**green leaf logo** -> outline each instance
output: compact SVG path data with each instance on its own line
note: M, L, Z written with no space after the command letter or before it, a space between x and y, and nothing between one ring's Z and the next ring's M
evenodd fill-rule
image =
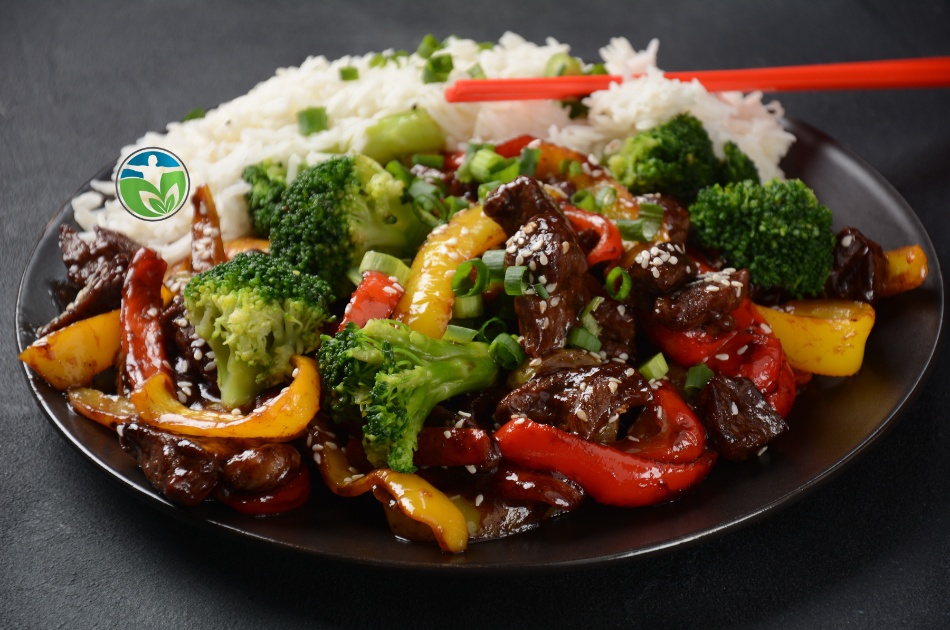
M174 215L185 205L190 191L190 177L182 161L169 151L156 147L150 147L135 152L126 158L118 168L117 193L120 200L128 212L137 218L149 221L162 220Z

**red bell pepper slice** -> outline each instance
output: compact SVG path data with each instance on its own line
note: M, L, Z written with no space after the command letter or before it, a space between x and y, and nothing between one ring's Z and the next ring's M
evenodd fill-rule
M766 400L775 411L784 418L791 411L796 395L796 375L787 360L783 360L782 366L777 386L775 390L765 395Z
M458 170L460 168L466 157L466 153L461 151L454 152L448 152L444 154L444 172L450 172Z
M309 470L306 464L301 464L299 470L283 485L270 491L250 494L240 494L220 484L215 488L215 498L232 508L244 514L257 516L277 514L291 510L301 506L309 499L311 492L311 478Z
M492 486L496 493L505 498L520 501L538 501L570 511L579 507L586 495L579 485L556 477L545 471L537 471L519 466L504 460L492 477Z
M209 269L228 260L221 235L220 222L209 187L205 184L198 188L192 198L194 209L191 231L192 238L191 267L194 272L201 272Z
M773 391L777 386L785 359L781 344L777 338L752 330L738 330L731 334L726 342L717 349L715 354L704 360L711 369L726 376L749 378L763 394Z
M417 449L412 462L417 466L452 466L483 465L489 462L491 455L491 440L486 431L480 429L424 427L419 433Z
M390 317L405 290L398 282L378 271L365 271L361 281L345 310L345 314L339 325L341 330L348 322L355 322L361 329L370 319L386 319Z
M152 250L142 246L136 253L129 267L123 284L120 317L120 337L122 354L130 386L134 390L155 374L169 370L163 340L161 317L163 302L161 291L167 264Z
M506 423L494 436L503 456L530 469L557 471L577 483L598 502L621 507L633 507L657 504L671 499L693 488L707 476L717 459L715 451L708 451L691 464L676 464L659 462L624 452L612 447L588 441L550 426L519 418Z
M653 391L653 402L643 411L629 431L628 436L635 437L638 433L643 434L650 423L658 425L661 430L654 435L636 440L626 438L615 442L613 446L625 452L660 462L683 464L690 463L701 457L706 447L706 433L703 424L693 411L667 381L661 381L659 387Z
M624 253L621 234L613 222L601 215L583 210L571 205L563 205L562 209L574 228L576 233L586 229L592 229L597 232L600 237L598 243L587 256L587 262L589 267L601 262L616 260Z
M505 158L518 157L524 148L533 141L538 138L530 135L522 135L495 146L495 153Z

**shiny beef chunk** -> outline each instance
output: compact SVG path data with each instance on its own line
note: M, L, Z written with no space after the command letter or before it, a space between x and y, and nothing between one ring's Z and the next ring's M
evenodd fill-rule
M235 490L246 493L267 492L287 482L297 471L301 464L301 457L297 449L288 444L267 444L245 450L229 458L222 468L222 480Z
M221 475L221 469L225 462L243 449L239 446L228 441L215 439L186 437L137 423L131 423L118 426L119 442L122 449L134 455L149 482L172 502L187 506L196 505L209 496Z
M636 359L636 352L635 335L636 329L633 309L608 297L593 312L594 318L601 327L601 333L599 337L602 347L608 358L616 357L625 361Z
M586 302L584 279L587 269L586 257L579 246L567 220L553 201L534 179L522 176L511 183L500 187L490 195L485 205L486 213L498 220L508 222L514 217L527 218L520 228L516 227L507 244L505 263L507 267L526 266L531 287L514 301L525 352L532 357L538 357L546 353L563 347L570 329L578 324L578 317ZM541 298L532 287L538 283L545 285L549 298ZM488 213L489 206L500 212L495 214Z
M574 433L584 438L602 442L610 442L616 439L619 416L631 408L650 403L654 397L647 381L639 372L624 364L614 362L599 366L554 370L531 380L513 391L499 403L495 416L497 422L504 424L514 416L521 416Z
M690 225L690 213L685 209L671 196L660 194L649 194L636 197L637 203L652 203L660 206L664 209L662 226L669 235L670 242L683 245L687 242Z
M887 263L882 247L866 237L855 228L847 227L837 234L837 243L834 250L834 266L825 286L824 296L829 298L867 302L873 304L883 291L887 273Z
M513 235L534 216L545 212L554 214L564 220L563 214L559 205L544 189L542 184L533 178L522 175L511 182L500 186L488 194L483 205L483 211L500 225L508 236Z
M39 336L43 336L78 321L119 308L121 303L121 294L126 272L133 256L140 246L121 234L95 227L95 238L92 243L87 243L69 226L63 225L60 229L59 241L69 280L82 287L76 297L67 307L66 311L38 331Z
M686 330L701 326L716 326L741 305L748 292L749 272L744 269L737 271L726 269L699 276L695 281L684 287L658 297L654 304L652 315L655 321L673 330Z
M695 407L706 428L710 445L725 458L736 462L743 461L755 455L772 440L787 429L785 421L767 402L751 380L743 377L731 378L716 373L707 383L696 400Z
M179 294L163 311L161 315L165 337L166 353L172 366L172 371L178 390L184 393L190 403L200 399L200 390L203 389L214 398L218 398L220 394L217 385L217 372L215 360L207 355L210 348L197 334L194 327L186 317L183 297Z
M635 300L653 296L671 291L685 283L695 276L698 269L688 258L682 245L666 242L661 242L641 251L636 257L633 265L627 269L632 281L631 294Z

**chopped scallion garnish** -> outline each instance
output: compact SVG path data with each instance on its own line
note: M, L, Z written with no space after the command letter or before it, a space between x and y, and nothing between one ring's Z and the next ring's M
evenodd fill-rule
M404 286L408 280L410 275L410 268L403 263L400 259L384 253L373 251L368 251L364 255L359 268L359 272L370 271L376 271L396 278L400 285Z
M446 328L442 340L461 344L469 343L474 340L478 332L470 328L449 324Z
M506 370L513 370L519 366L524 360L525 354L521 347L511 336L506 333L502 333L495 338L490 345L489 350L490 355L500 367Z
M482 182L495 181L491 174L505 167L505 159L496 153L491 149L480 149L472 156L469 167L469 171L476 180Z
M541 153L540 149L536 148L530 148L526 147L521 151L520 159L519 174L534 177L536 173Z
M651 242L661 227L661 223L653 219L639 218L635 220L619 219L616 222L617 227L623 239L628 241Z
M204 118L206 114L205 110L201 108L195 108L189 112L182 118L182 122L185 122L191 120Z
M558 52L550 57L545 67L544 76L551 77L573 75L579 75L582 71L582 66L578 59L563 52Z
M573 160L568 165L567 172L569 176L574 177L581 175L583 171L580 162Z
M385 170L394 176L394 178L404 183L404 188L407 192L412 183L414 177L408 168L396 160L393 160L386 164Z
M493 317L484 323L477 332L476 339L490 344L498 335L507 333L507 324L502 320L496 317Z
M357 68L353 67L344 67L340 69L339 73L341 81L353 81L359 79L359 72Z
M599 336L603 330L593 314L600 305L604 302L604 298L600 296L596 296L586 305L581 314L580 319L583 326L586 330L596 337L600 337Z
M457 267L456 272L453 276L451 285L452 289L456 296L463 297L470 297L484 292L489 283L490 273L488 268L483 261L479 259L465 261ZM475 277L473 280L471 276L474 271Z
M667 374L669 367L662 352L656 354L646 362L640 366L639 371L647 380L658 380Z
M451 55L445 54L441 54L430 57L423 71L422 79L424 83L432 83L445 82L453 69L453 63Z
M307 136L328 129L328 121L325 108L321 107L313 107L297 112L297 118L299 130L302 135Z
M456 297L452 309L453 319L466 319L480 317L484 312L482 296L480 294L469 297Z
M524 294L529 285L527 278L529 269L525 266L510 266L506 268L504 284L506 294L514 296L520 296Z
M536 293L540 298L545 299L549 298L550 296L544 284L540 283L536 283L534 287Z
M427 34L423 38L417 48L417 54L421 57L427 59L431 57L433 53L442 48L442 44L431 34Z
M663 221L664 208L657 204L646 202L639 202L639 209L638 218L649 219L659 221Z
M692 367L688 371L684 386L685 392L691 396L695 396L699 394L709 380L714 374L712 370L704 363L701 363Z
M489 269L491 282L504 281L505 275L505 262L506 254L505 250L488 250L482 256L482 260Z
M511 158L508 165L504 168L496 172L491 175L492 180L501 182L502 183L509 183L518 177L520 173L520 163L518 158Z
M607 276L606 281L606 289L609 296L618 301L622 301L626 299L629 294L632 287L632 280L628 272L620 267L614 267ZM617 287L618 278L621 286Z
M472 79L487 79L487 76L479 63L476 63L468 69L467 72Z
M597 194L595 201L598 208L603 209L608 207L614 204L617 198L617 190L612 186L602 188Z
M411 158L411 162L414 166L420 164L427 167L440 170L444 168L444 156L437 154L414 154Z
M570 331L565 342L567 346L577 348L591 352L599 352L602 346L598 338L584 328L574 327Z
M490 192L502 185L505 182L497 181L492 181L486 183L480 184L478 188L478 197L480 201L484 201L484 200Z
M457 213L470 207L470 202L465 199L452 196L450 196L445 199L445 204L447 212L446 220L450 219Z
M591 194L589 190L579 190L572 195L570 200L572 205L590 212L598 212L598 208L595 199Z

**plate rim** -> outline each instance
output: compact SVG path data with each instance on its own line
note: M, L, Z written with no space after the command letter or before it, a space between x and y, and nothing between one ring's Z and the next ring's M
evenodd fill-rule
M91 451L62 424L34 384L38 378L26 364L21 362L21 368L34 399L46 418L63 438L92 464L125 491L148 505L202 530L236 539L272 546L326 560L356 564L361 566L427 572L463 571L471 573L504 572L530 573L557 572L598 568L630 563L715 539L758 522L798 502L819 489L853 465L892 430L921 393L932 375L945 339L946 319L946 291L939 259L935 256L928 263L930 274L938 281L939 313L936 341L930 348L925 366L906 395L864 439L835 463L790 491L729 522L671 539L641 547L608 554L548 562L479 563L421 562L369 557L312 548L291 542L279 540L194 515L190 512L173 504L150 487L146 488L133 483ZM859 166L884 190L903 201L911 219L925 236L932 251L937 252L928 231L913 208L893 185L870 164L847 145L808 123L786 115L780 120L786 131L799 130L813 135L842 153ZM26 286L26 280L38 248L51 228L71 207L72 199L90 188L90 182L114 168L114 164L102 168L76 190L45 225L26 260L18 287L14 311L16 344L19 353L26 349L21 340L28 331L21 324L21 309ZM489 544L493 541L482 541L474 544Z

